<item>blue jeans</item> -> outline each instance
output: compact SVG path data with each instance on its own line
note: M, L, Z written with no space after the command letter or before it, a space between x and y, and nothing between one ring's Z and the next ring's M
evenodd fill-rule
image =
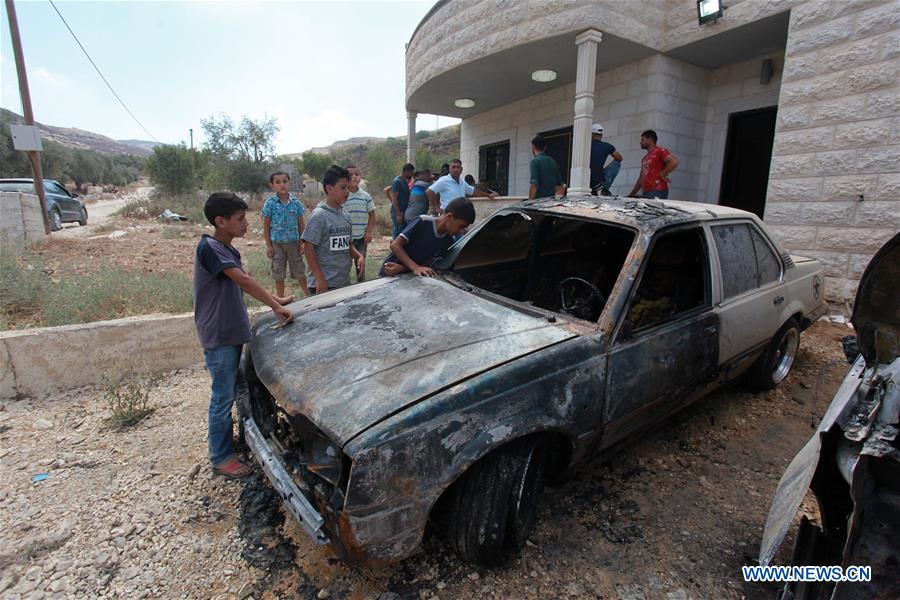
M609 191L621 168L621 161L613 160L610 164L600 171L600 185L599 189L596 185L592 186L592 194L596 195L601 189Z
M392 205L390 211L390 215L392 223L392 239L396 238L405 228L407 223L406 222L400 223L398 222L398 218Z
M650 191L644 191L641 198L652 199L667 199L668 195L668 190L654 190Z
M208 444L211 465L218 466L234 454L232 443L233 427L232 414L236 385L244 378L238 367L243 346L226 346L204 349L205 362L212 380L210 401L208 413Z

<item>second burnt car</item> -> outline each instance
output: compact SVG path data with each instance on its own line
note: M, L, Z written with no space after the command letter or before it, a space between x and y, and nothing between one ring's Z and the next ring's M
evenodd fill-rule
M438 524L453 548L467 560L484 565L496 564L522 547L531 530L544 480L660 421L723 383L741 377L756 389L773 387L787 376L798 348L800 332L824 312L822 269L816 261L788 255L753 214L727 207L686 202L587 197L528 201L497 212L457 242L435 266L436 278L386 277L295 302L295 323L275 330L270 316L258 319L244 357L247 388L238 400L244 440L287 506L314 539L332 546L346 562L371 565L399 561L417 550L429 519Z

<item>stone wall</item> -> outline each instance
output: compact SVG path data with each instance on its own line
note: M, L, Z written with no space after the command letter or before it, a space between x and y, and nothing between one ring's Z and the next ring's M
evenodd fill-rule
M792 9L767 200L766 219L788 250L820 259L826 267L826 298L832 301L852 300L860 276L874 252L900 228L900 35L900 12L895 1L820 2L813 0Z
M18 249L36 244L45 238L44 222L38 195L15 192L0 192L0 241Z
M0 332L0 400L18 397L39 397L80 386L102 384L105 379L111 381L129 373L160 372L196 364L204 359L195 332L192 314L179 315L151 315L85 324L26 330Z

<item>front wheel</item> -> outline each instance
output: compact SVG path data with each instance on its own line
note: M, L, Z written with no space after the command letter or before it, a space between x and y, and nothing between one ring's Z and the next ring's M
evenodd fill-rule
M451 547L465 560L483 566L497 566L523 547L534 525L538 499L543 489L547 455L547 441L538 435L515 441L493 452L476 463L449 489L444 520L445 534Z
M49 215L50 227L51 231L59 231L62 227L62 222L61 215L58 209L54 208Z
M82 206L80 209L79 214L78 222L80 226L86 226L88 222L88 216L86 208Z
M774 388L786 378L791 369L799 349L800 335L800 328L795 318L790 318L776 334L767 348L746 374L745 381L748 387L754 391L761 391Z

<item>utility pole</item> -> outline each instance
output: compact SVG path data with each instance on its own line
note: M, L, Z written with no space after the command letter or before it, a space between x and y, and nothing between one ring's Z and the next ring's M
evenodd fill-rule
M193 155L194 148L193 139L193 129L191 128L189 129L190 143L190 148Z
M15 60L25 125L34 126L34 118L31 103L30 95L21 42L13 0L5 0L8 16L11 38ZM39 200L46 235L51 233L39 154L37 151L27 151L31 164L35 190Z

